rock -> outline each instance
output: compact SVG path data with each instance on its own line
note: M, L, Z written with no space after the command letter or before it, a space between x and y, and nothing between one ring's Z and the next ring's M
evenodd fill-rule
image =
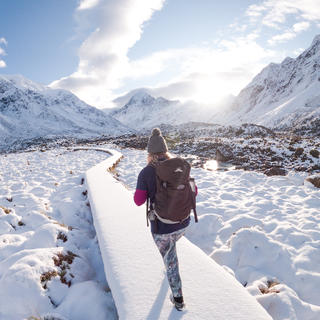
M320 154L318 150L314 149L313 149L311 150L310 151L310 155L316 158L319 158L319 154Z
M225 162L230 160L234 158L234 156L231 150L231 149L225 147L223 148L222 149L221 147L216 150L216 160L221 162Z
M279 167L272 167L272 168L265 170L264 173L265 174L268 176L272 176L277 175L285 176L286 175L286 171L283 168Z
M304 151L304 149L300 147L296 149L294 153L294 156L298 157L302 155Z
M307 181L313 184L315 187L320 188L320 175L316 176L314 176L306 178L306 182Z

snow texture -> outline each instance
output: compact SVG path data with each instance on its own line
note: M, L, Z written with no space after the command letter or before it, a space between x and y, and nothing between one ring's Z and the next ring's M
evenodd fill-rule
M101 320L117 318L115 306L105 277L103 265L88 203L84 182L84 171L106 158L106 153L81 150L75 152L71 149L62 148L44 152L13 153L0 156L0 320L40 319L73 320L86 320L90 319ZM72 262L57 266L53 259L59 254L66 254L71 251L75 256ZM52 276L43 281L42 277L52 271ZM61 281L62 272L65 272L64 278L70 285Z
M115 302L120 319L214 319L219 320L230 319L247 320L272 319L261 306L236 279L198 248L184 237L178 243L178 252L184 295L187 307L182 313L175 310L169 300L169 290L162 260L149 231L146 227L145 212L144 207L136 207L133 202L132 193L120 182L114 179L107 169L111 167L122 155L113 151L113 156L92 168L86 172L86 179L94 222L107 277Z

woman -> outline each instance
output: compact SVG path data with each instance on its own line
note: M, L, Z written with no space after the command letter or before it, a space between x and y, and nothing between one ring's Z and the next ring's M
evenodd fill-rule
M189 217L180 223L168 224L161 221L156 217L150 220L152 236L159 250L164 262L167 274L168 281L172 292L171 301L179 311L183 309L185 305L183 300L182 287L176 251L176 241L181 238L190 222L190 217ZM163 161L170 158L168 151L167 145L161 133L160 129L154 128L148 142L147 148L148 154L148 163L146 167L142 169L138 177L137 185L134 197L134 201L139 206L145 203L148 198L150 199L150 208L152 208L155 201L156 187L156 177L154 164L159 161Z

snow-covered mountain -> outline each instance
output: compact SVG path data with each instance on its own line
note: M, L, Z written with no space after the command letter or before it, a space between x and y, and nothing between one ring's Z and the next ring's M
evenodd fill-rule
M154 95L152 91L152 89L146 88L136 88L138 89L134 89L121 96L120 96L113 100L114 105L115 103L116 108L120 108L124 106L133 96L137 94L141 94L145 93L150 95L152 96ZM104 111L108 112L108 109L104 109Z
M69 92L64 90L55 90L33 82L21 76L14 76L0 75L0 149L18 141L39 138L70 137L79 138L86 138L103 135L112 136L124 134L132 131L113 118L107 115L102 111L88 105Z
M163 123L170 124L176 124L178 120L177 115L182 113L181 105L179 101L171 101L161 97L155 98L147 92L143 90L138 90L123 107L114 109L109 112L109 115L115 118L125 125L135 129L140 129L149 128Z
M283 62L279 64L271 63L260 72L239 94L229 111L229 117L227 117L229 123L254 123L278 129L311 127L316 125L320 118L320 34L314 38L310 47L301 54L295 59L287 57ZM214 123L215 120L222 122L219 116L211 119Z
M192 122L208 122L207 120L214 115L216 109L212 105L212 108L205 105L200 105L196 102L190 101L182 103L177 100L168 100L162 97L153 97L149 92L149 90L137 89L124 96L120 97L122 102L125 97L128 97L127 103L122 107L117 107L113 109L104 109L104 111L124 124L136 130L144 131L144 129L149 129L155 126L165 126L169 127L173 125L179 125Z

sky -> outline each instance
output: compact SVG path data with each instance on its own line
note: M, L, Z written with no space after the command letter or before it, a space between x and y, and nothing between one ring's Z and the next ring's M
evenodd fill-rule
M20 74L32 80L52 87L70 90L83 100L90 104L100 108L112 107L114 99L137 88L149 88L154 96L162 96L169 99L191 100L203 105L218 106L230 95L236 95L267 65L272 62L279 63L287 56L296 57L305 49L309 47L314 37L320 33L320 0L227 0L223 1L209 0L9 0L0 0L0 74Z

